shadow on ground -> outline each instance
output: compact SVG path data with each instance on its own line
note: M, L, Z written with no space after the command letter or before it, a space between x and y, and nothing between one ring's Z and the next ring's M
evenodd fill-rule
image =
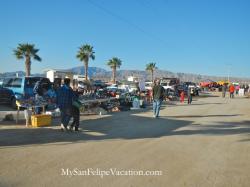
M193 103L190 105L222 105L225 103ZM176 106L187 106L188 105L187 102L183 104L179 103L176 103Z
M219 122L215 125L199 125L201 126L196 129L192 130L179 130L172 133L172 135L194 135L198 134L203 135L238 135L236 134L249 135L250 133L250 121L242 121L240 122Z
M250 141L250 133L246 135L248 138L243 138L245 139L240 140L240 142L246 142Z
M189 120L173 119L169 119L169 116L155 119L150 116L145 117L136 115L141 112L145 112L145 110L140 111L131 111L118 113L107 117L85 120L81 121L81 125L82 131L78 133L72 132L62 132L55 126L43 128L25 128L21 127L15 128L2 128L0 131L0 146L15 146L36 144L59 143L72 143L85 141L115 139L135 139L154 138L177 135L194 135L198 134L205 135L221 135L244 134L250 134L250 121L217 123L214 125L191 125L195 121ZM200 116L196 115L186 116L171 116L174 118L182 118L211 117L223 117L238 116L239 114L233 115L208 115ZM187 128L182 128L189 126L195 127L190 130ZM55 123L59 125L59 122Z
M214 117L229 117L242 116L239 114L234 114L232 115L190 115L176 116L168 116L166 117L173 118L199 118Z
M134 115L133 116L134 112L122 112L108 117L81 121L81 125L82 131L78 133L72 132L62 132L57 128L53 127L41 128L16 128L0 129L0 146L14 146L34 144L43 144L50 143L69 142L85 141L94 140L117 139L132 139L155 138L170 135L172 131L173 131L181 127L189 125L192 122L181 120L175 120L160 118L156 119L147 117L143 117Z

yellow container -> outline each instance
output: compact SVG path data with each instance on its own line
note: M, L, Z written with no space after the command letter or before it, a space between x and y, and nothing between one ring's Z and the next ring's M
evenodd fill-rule
M47 126L51 125L51 115L43 114L39 114L41 115L32 115L31 118L32 126L35 127Z

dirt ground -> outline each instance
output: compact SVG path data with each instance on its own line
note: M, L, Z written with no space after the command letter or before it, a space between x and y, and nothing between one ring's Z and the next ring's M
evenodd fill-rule
M61 133L58 126L42 128L25 128L23 124L13 124L5 122L0 122L0 186L4 187L11 186L70 186L107 187L114 186L135 187L139 186L148 187L167 187L250 187L250 99L242 98L229 99L227 98L215 97L207 97L195 98L192 105L182 104L172 104L164 105L159 119L153 119L151 109L146 110L122 112L104 116L81 116L81 123L82 132L77 133ZM139 170L143 173L152 175L140 175ZM111 170L121 171L114 174Z

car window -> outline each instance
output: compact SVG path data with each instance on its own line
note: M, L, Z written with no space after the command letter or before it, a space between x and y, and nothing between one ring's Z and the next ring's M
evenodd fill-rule
M22 78L14 78L11 84L13 88L14 87L17 88L21 88L22 82Z
M178 84L177 83L177 81L175 80L171 80L169 84L171 86Z
M162 86L168 86L170 84L166 83L161 83Z
M11 78L7 78L5 79L4 79L3 83L3 87L11 87L13 79Z

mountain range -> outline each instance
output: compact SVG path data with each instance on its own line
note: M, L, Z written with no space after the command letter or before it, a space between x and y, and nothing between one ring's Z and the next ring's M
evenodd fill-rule
M216 81L223 80L227 80L227 77L211 76L195 74L185 73L179 73L181 72L175 73L170 71L164 70L156 70L154 73L154 77L159 77L157 78L166 77L176 77L180 79L182 81L188 81L197 82L197 83L208 79L211 80ZM117 73L117 80L122 80L127 79L128 76L133 76L141 78L145 80L149 80L151 79L151 75L149 72L140 70L118 70ZM89 77L96 80L102 80L107 81L111 80L112 72L113 71L108 71L102 68L94 67L89 67L88 70ZM16 76L18 73L18 76L24 76L25 72L21 71L17 71L15 72L10 72L0 73L0 78L7 77ZM67 71L71 71L75 74L80 74L84 75L84 69L83 65L78 67L70 68L71 69L66 69ZM250 83L250 78L244 78L230 77L230 80L234 82L247 83L245 82ZM45 74L33 74L31 75L38 76L45 76Z

